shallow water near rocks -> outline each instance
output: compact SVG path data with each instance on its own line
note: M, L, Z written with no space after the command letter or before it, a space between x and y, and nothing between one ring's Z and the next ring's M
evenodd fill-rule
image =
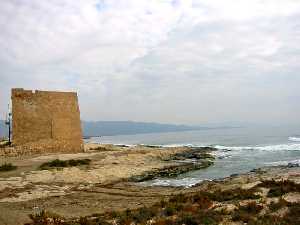
M188 187L205 180L210 180L222 178L235 174L248 172L253 169L266 166L287 165L289 163L296 164L300 163L300 127L296 126L291 126L255 127L250 127L218 129L214 129L194 131L163 133L128 135L108 136L92 138L88 141L99 143L105 143L135 145L139 144L169 146L210 146L219 149L213 153L216 157L214 165L206 169L190 172L171 179L157 179L143 183L147 185L184 186Z

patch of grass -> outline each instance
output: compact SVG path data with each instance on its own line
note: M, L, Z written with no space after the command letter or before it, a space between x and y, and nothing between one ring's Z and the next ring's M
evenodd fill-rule
M11 143L7 140L1 140L0 143L0 148L3 148L11 145Z
M198 222L196 216L188 214L189 215L184 215L179 221L178 220L179 224L192 225L198 225Z
M64 218L56 214L48 212L44 210L41 211L41 212L34 214L30 214L29 216L32 221L32 223L28 223L24 225L49 225L47 224L56 225L63 225L64 223Z
M175 195L170 198L169 201L169 202L174 203L186 203L189 199L189 197L188 196L181 193L176 195Z
M89 149L91 150L102 151L112 151L113 149L102 146L98 146L93 148Z
M268 197L279 197L287 193L292 192L300 192L300 184L298 184L292 181L288 180L274 181L276 180L266 180L264 181L256 186L256 187L260 187L269 188Z
M78 218L80 219L74 219L76 220L69 221L65 218L54 213L49 212L44 210L43 209L40 213L32 214L28 215L32 221L32 222L24 224L27 225L111 225L111 223L106 222L103 218L99 217L95 218L83 217Z
M89 219L86 217L81 217L78 222L72 223L64 223L59 225L111 225L111 224L107 222L100 218L90 219Z
M206 196L212 200L215 201L221 202L225 201L238 200L258 199L260 198L260 195L257 194L257 189L255 188L251 189L247 189L235 188L237 189L223 190L225 191L217 190L213 192L203 192L199 193L203 196Z
M200 211L197 216L198 216L198 221L199 219L200 224L209 225L215 225L219 224L222 220L222 215L219 213L215 211L211 210L207 211Z
M277 203L273 203L269 204L269 209L265 215L260 215L264 204L258 204L255 200L245 205L239 205L237 209L233 211L221 211L212 206L214 201L225 203L232 200L238 202L242 200L256 199L260 197L256 194L257 188L246 190L238 188L229 190L209 192L199 191L195 193L179 194L171 196L168 201L164 199L150 207L144 207L133 210L128 209L120 212L110 212L102 214L94 214L90 216L74 219L66 219L62 222L61 217L51 215L43 213L40 215L32 217L33 222L29 225L44 225L45 218L52 221L59 221L54 223L49 223L52 225L131 225L144 225L148 224L161 225L216 225L221 223L224 219L246 223L250 225L296 225L300 224L300 204L292 203L288 203L282 199ZM286 214L279 217L270 213L285 206L286 204L288 209Z
M233 212L232 219L234 221L243 221L244 223L248 223L248 222L253 220L255 217L255 216L259 214L259 213L263 208L263 206L259 205L255 202L251 202L244 206L239 206L239 208Z
M167 202L165 207L162 210L162 214L166 216L172 216L183 210L183 209L186 205L190 205L187 203L183 203L183 202L179 200L180 201L174 201L174 199L172 199L172 201Z
M12 165L14 164L9 163L5 163L1 165L0 168L0 172L5 172L15 170L17 169L17 166Z
M157 215L158 212L158 208L154 207L148 207L150 208L144 207L143 207L139 209L134 213L133 214L133 218L135 222L144 224L145 223L152 218Z
M252 220L248 222L248 225L291 225L293 224L289 224L284 221L283 220L281 217L274 215L265 215L261 217L259 217L255 220Z
M206 195L202 195L199 193L198 193L193 196L193 203L197 203L198 204L200 209L206 209L210 208L213 204L213 203L210 198Z
M118 224L123 225L129 225L134 221L133 219L133 215L131 210L130 209L126 209L125 212L121 213L117 218Z
M270 214L259 217L255 220L249 222L248 225L296 225L300 224L300 203L290 203L288 211L285 215L281 216Z
M159 207L153 206L151 207L143 207L136 210L132 210L128 209L122 212L114 212L108 213L108 220L114 219L116 220L118 225L128 225L134 222L136 224L146 224L148 220L149 220L154 217L159 213Z
M159 203L156 203L155 206L157 206L163 208L167 205L167 201L163 198L162 198Z
M168 205L164 210L164 214L167 216L173 216L177 211L175 205Z
M289 203L282 198L281 198L277 201L279 202L274 203L276 202L271 202L269 205L269 209L273 212L274 212L289 205Z
M154 225L174 225L174 224L173 220L169 219L168 219L163 218L159 219L152 224Z
M75 159L67 160L62 160L56 159L54 160L49 162L43 163L40 167L40 169L58 168L65 167L71 167L83 165L89 165L91 161L90 159L83 159L73 160Z

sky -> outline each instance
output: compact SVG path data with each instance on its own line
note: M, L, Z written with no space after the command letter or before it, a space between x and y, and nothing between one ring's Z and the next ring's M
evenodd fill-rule
M98 0L1 0L0 5L0 118L5 116L10 96L10 88L17 87L27 89L73 91L78 91L81 116L82 120L127 120L184 124L195 124L237 122L280 124L300 124L300 0Z

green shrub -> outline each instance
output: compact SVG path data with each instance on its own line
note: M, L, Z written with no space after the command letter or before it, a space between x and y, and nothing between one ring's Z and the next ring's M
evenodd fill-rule
M158 209L154 207L150 207L148 208L144 207L142 208L141 208L134 213L133 216L134 221L138 222L139 223L144 223L146 222L155 216L156 216L156 215L158 211Z
M193 198L193 203L197 203L198 204L200 209L207 209L211 207L213 203L210 198L206 195L202 195L198 193L199 194L194 195Z
M289 203L282 198L281 198L277 201L279 202L274 203L276 202L271 202L269 205L269 209L274 212L275 211L276 211L289 205Z
M1 165L0 168L0 172L5 172L15 170L17 169L17 166L12 165L14 164L9 163L5 163Z
M174 221L169 219L161 218L163 219L159 219L155 222L154 223L153 225L174 225Z
M161 199L160 202L155 204L155 206L157 206L163 208L167 205L167 203L165 199Z
M199 224L195 216L191 215L185 215L179 220L179 224L192 225L197 225Z
M279 216L270 214L264 215L259 217L254 220L249 221L248 225L296 225L300 224L300 203L289 203L289 208L287 213L282 216Z
M181 193L179 194L178 194L174 196L171 197L169 201L169 202L174 203L185 203L189 200L188 196Z
M232 219L234 221L242 221L245 223L247 223L255 218L256 214L257 216L262 209L264 207L255 203L257 202L251 202L244 206L239 206L239 208L233 212Z
M133 218L133 213L130 209L126 209L125 211L118 214L117 218L116 218L119 225L129 225L134 221Z
M165 215L167 216L171 216L175 214L177 210L176 209L174 205L168 205L164 210Z
M91 150L104 151L112 151L113 149L102 146L99 146L97 147L89 149Z
M90 159L83 159L73 160L75 159L67 160L63 160L55 159L55 160L48 162L44 163L39 167L42 169L56 168L65 167L70 167L84 165L89 165L91 161Z
M51 225L61 225L65 224L64 222L64 218L63 218L56 214L48 212L44 210L42 210L42 211L36 214L30 214L29 216L32 221L33 222L28 224L37 225L46 225L50 224L49 221L52 221Z
M213 192L200 192L199 194L203 196L206 196L211 199L211 200L220 202L234 200L240 200L255 199L259 199L260 197L260 196L256 194L257 190L258 189L247 189L235 188L237 189L224 190L226 191L217 190Z
M7 140L0 140L0 148L3 148L7 146L10 146L12 144Z
M222 220L222 215L220 213L213 210L200 210L197 214L197 216L199 224L210 225L215 225L219 224Z
M259 217L255 220L252 220L248 222L248 225L292 225L290 224L286 224L288 223L284 222L282 218L278 216L274 215L266 215Z
M268 193L268 197L279 197L287 193L292 192L300 192L300 184L298 184L292 181L288 180L274 181L276 180L266 180L261 183L257 185L257 187L261 187L268 188L270 189Z

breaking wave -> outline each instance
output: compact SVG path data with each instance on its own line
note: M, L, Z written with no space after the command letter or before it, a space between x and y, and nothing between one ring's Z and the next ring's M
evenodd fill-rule
M288 144L266 145L256 146L234 146L214 145L206 145L186 144L177 144L163 145L160 147L213 147L219 150L222 150L222 152L227 151L235 151L250 150L269 151L279 151L286 150L291 151L295 150L296 151L300 151L300 143L290 143ZM292 137L290 137L289 140L292 141L296 142L300 142L300 138Z
M220 150L231 150L235 151L248 150L269 151L281 151L285 150L292 151L300 151L300 144L280 144L276 145L258 146L225 146L219 145L213 146L216 148Z
M275 166L286 166L290 164L300 164L300 159L296 159L298 160L283 161L278 161L274 162L266 163L266 165Z
M153 186L165 186L182 187L191 187L203 181L203 180L195 178L191 178L187 177L188 178L176 179L156 179L152 181L150 185Z
M289 137L289 140L295 142L300 142L300 137Z

